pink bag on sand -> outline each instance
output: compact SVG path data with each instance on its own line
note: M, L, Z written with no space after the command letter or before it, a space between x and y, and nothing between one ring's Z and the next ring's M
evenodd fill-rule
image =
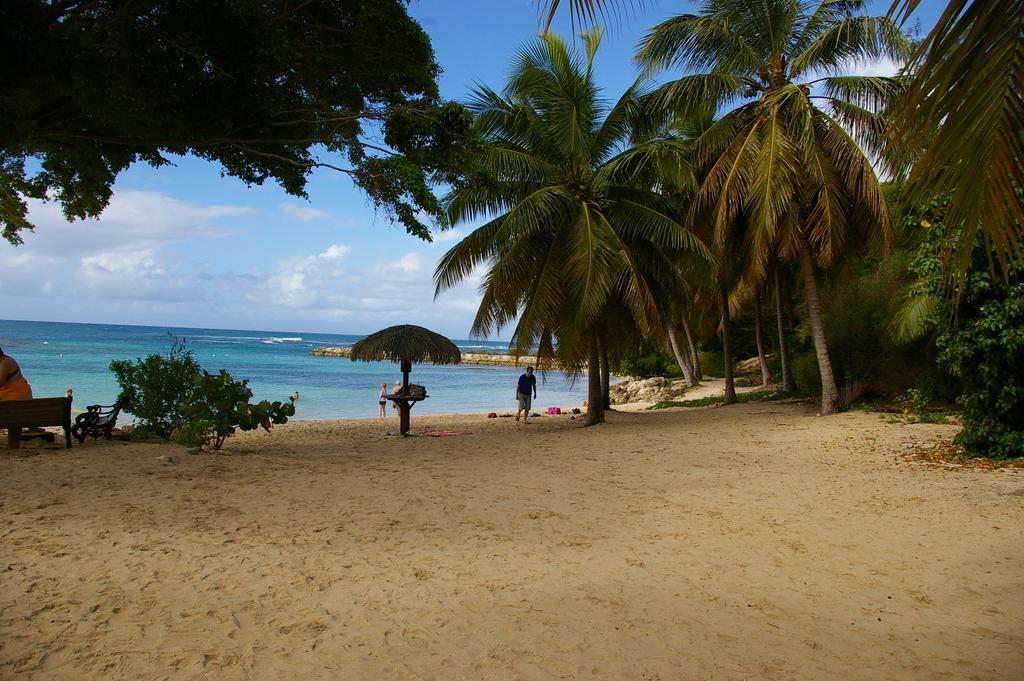
M561 411L559 407L548 407L546 412L550 415L560 415Z

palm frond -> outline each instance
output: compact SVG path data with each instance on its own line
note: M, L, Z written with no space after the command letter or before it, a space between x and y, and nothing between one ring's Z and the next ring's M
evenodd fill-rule
M894 111L894 134L890 149L903 161L914 161L906 188L910 200L921 204L935 197L948 198L947 223L961 227L962 238L952 248L953 269L958 289L967 270L978 229L982 230L1001 261L1024 254L1024 204L1019 190L1024 184L1024 52L1024 3L1004 0L952 0L915 54L908 94ZM923 152L909 160L899 142L910 139ZM916 0L905 0L901 5L904 19L917 4Z
M582 25L587 24L594 24L601 20L615 20L621 18L621 12L628 9L635 11L647 4L645 0L568 0L564 3L568 8L573 27L578 23ZM548 31L559 9L563 4L562 0L535 0L539 10L544 32Z
M750 36L736 30L733 22L719 20L716 16L685 14L673 17L653 27L642 40L635 59L648 70L653 71L675 68L685 71L707 71L714 70L724 73L755 75L762 59L750 44Z
M834 73L849 67L850 63L859 59L887 57L901 63L905 62L911 53L910 44L896 22L886 17L875 17L857 15L846 17L832 24L792 58L791 75L796 78L808 73Z
M705 111L712 110L738 102L745 92L757 84L751 79L733 74L720 72L689 75L667 83L654 90L650 95L654 106L666 109L682 117L688 117Z
M921 339L928 331L932 325L943 304L942 299L937 296L925 293L907 290L903 294L898 308L894 316L890 321L889 328L890 335L897 343L906 344Z

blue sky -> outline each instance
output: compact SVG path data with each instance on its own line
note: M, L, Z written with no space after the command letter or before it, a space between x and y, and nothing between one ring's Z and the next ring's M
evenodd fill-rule
M217 166L192 158L178 158L172 168L133 167L118 179L111 205L99 219L67 223L56 204L33 203L30 218L38 227L19 248L0 243L0 317L17 319L364 334L395 323L417 323L457 338L466 338L478 300L474 281L433 300L431 274L440 255L474 225L462 225L427 244L392 226L342 174L320 169L309 178L309 202L289 196L273 184L250 188L234 178L222 177ZM477 81L500 88L515 50L538 32L537 10L530 0L412 0L410 11L430 35L443 72L440 82L444 97L463 100ZM642 32L658 21L696 5L676 0L651 0L607 33L597 60L597 77L612 98L636 78L631 56ZM917 13L922 28L928 29L946 4L941 0L925 0ZM871 11L885 13L889 2L874 2ZM565 36L570 33L567 19L554 27ZM884 72L892 65L874 64L862 68Z

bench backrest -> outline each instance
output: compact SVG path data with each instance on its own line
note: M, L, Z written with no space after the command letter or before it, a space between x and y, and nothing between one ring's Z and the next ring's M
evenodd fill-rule
M70 423L71 405L71 399L64 397L44 398L24 400L0 400L0 428L53 426L58 425L62 426Z

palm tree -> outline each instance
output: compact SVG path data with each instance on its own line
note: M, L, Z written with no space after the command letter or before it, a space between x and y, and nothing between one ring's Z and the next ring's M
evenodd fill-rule
M546 34L518 52L509 80L502 92L478 86L470 103L483 144L471 175L445 198L451 224L486 218L485 222L445 254L434 272L437 295L470 275L479 266L485 267L481 302L471 331L479 336L513 324L512 345L521 353L539 344L541 355L557 354L562 365L587 367L589 396L586 426L603 420L600 371L602 338L609 319L627 312L633 326L648 333L660 327L659 293L674 286L675 260L682 251L701 251L703 246L671 217L673 204L655 192L646 180L652 167L673 168L677 177L694 184L685 162L685 149L677 140L653 137L632 146L628 142L649 114L642 106L643 84L638 82L610 107L604 107L591 70L601 33L583 34L583 55L569 49L563 39Z
M910 47L893 20L856 14L863 2L776 0L752 3L741 0L708 0L697 14L678 15L654 27L645 38L636 58L650 70L680 68L688 74L661 87L654 96L662 105L682 114L702 105L723 113L695 144L695 162L704 177L692 205L692 215L708 214L719 240L724 240L741 217L746 224L744 240L753 277L763 281L774 253L798 262L803 275L805 299L822 382L822 414L835 413L841 402L829 360L816 278L817 267L829 267L835 257L854 240L888 245L893 227L882 189L862 145L873 148L880 143L884 122L879 111L898 88L896 79L842 75L853 60L880 57L904 58Z
M906 97L901 97L895 109L892 152L914 165L905 188L911 200L922 206L937 196L949 200L944 222L960 227L960 237L953 246L955 280L958 289L966 274L979 228L1006 267L1006 258L1020 257L1024 251L1024 196L1019 192L1024 183L1024 5L1017 0L952 0L916 51ZM903 0L892 7L904 21L917 6L920 0Z

